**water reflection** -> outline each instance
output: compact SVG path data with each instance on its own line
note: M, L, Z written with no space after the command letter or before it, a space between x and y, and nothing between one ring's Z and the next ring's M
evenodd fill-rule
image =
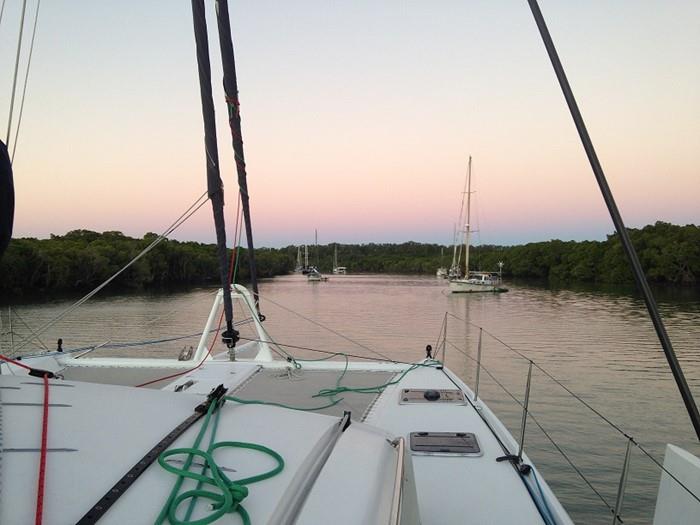
M423 357L426 343L435 346L446 311L473 324L448 318L448 340L467 355L447 348L446 364L472 385L475 379L474 363L480 326L530 357L661 458L668 441L700 454L699 447L641 299L624 288L553 288L524 283L509 283L509 294L450 295L444 282L431 277L372 275L333 276L326 283L308 283L304 277L294 275L261 282L261 302L268 330L280 343L367 355L364 349L297 316L291 310L336 330L366 346L397 359L414 361ZM583 523L609 523L610 516L600 498L613 505L626 441L540 372L534 370L531 412L601 493L596 496L552 447L547 437L533 423L529 423L525 447L576 521ZM43 339L48 347L61 336L67 348L113 341L135 341L185 335L201 330L214 297L212 288L159 294L143 294L98 298L49 330ZM665 290L659 296L659 303L670 334L692 390L700 398L700 324L700 294L695 290ZM626 523L650 523L660 473L635 450L624 514ZM483 365L518 399L522 400L528 364L491 337L483 335ZM487 374L481 373L480 393L517 437L520 425L520 407ZM70 303L58 300L50 304L20 304L15 311L32 327L42 326ZM175 356L188 341L122 350L119 355ZM30 336L15 320L16 340ZM311 351L294 350L299 357L315 357ZM8 315L4 309L0 318L7 333ZM10 343L6 334L1 340L5 352ZM288 308L275 306L268 298Z

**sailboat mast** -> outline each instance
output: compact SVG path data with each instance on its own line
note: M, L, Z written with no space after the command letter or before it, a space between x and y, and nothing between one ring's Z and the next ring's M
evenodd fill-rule
M318 246L318 238L317 231L315 228L315 240L316 260L316 269L319 270L320 264L320 258Z
M304 267L307 268L308 268L309 264L308 249L308 245L305 244L304 247Z
M457 264L457 247L458 243L457 238L457 226L456 222L453 226L453 258L451 266L451 270L452 269L456 268Z
M223 335L224 340L229 348L233 347L237 338L237 332L233 329L231 290L228 274L228 258L226 244L226 234L223 208L224 204L224 193L222 181L220 177L214 106L211 82L211 72L204 0L192 0L192 7L200 90L205 136L205 145L207 180L208 195L212 205L216 233L220 275L223 292L224 311L227 328Z
M223 83L228 110L228 114L235 160L247 241L250 276L256 310L260 315L258 287L255 254L251 220L246 168L243 146L242 132L235 61L231 32L227 0L217 0L216 5L217 20L223 71Z
M471 189L471 171L472 159L470 155L468 165L467 188L467 210L465 224L465 278L469 279L469 252L470 230L470 211Z

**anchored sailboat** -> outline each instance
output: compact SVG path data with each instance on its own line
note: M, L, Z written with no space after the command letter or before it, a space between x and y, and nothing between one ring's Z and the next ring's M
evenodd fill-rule
M309 268L307 275L307 282L323 282L328 281L329 278L321 273L319 269L320 265L320 256L318 244L318 237L317 230L315 230L315 240L316 262L315 266Z
M469 257L471 226L470 222L471 210L471 193L472 157L469 157L466 185L466 213L463 233L464 243L464 278L456 278L450 279L449 284L450 292L455 293L498 292L503 292L508 290L501 286L501 280L500 273L495 273L469 270ZM458 258L456 263L459 264Z
M440 266L437 270L436 273L436 277L441 278L448 278L448 269L443 266L444 250L445 249L441 248L440 261Z
M334 251L333 273L334 274L338 275L339 274L346 274L348 269L344 266L339 266L338 263L338 248L336 243Z

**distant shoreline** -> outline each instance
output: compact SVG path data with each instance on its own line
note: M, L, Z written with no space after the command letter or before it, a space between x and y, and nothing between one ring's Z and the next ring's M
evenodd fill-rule
M155 238L152 232L139 239L126 236L119 232L97 232L77 230L63 235L44 239L14 238L0 263L0 292L6 297L51 293L77 293L93 289L119 270ZM609 235L605 241L550 241L511 246L482 245L470 248L470 270L494 271L502 260L504 278L533 279L560 285L580 283L607 284L633 284L632 275L616 235ZM451 246L423 243L407 242L399 244L332 244L310 248L309 263L318 266L322 272L331 273L336 248L339 264L346 267L350 273L434 274L439 266L450 267L454 251ZM126 290L156 290L185 286L217 285L219 272L215 246L211 244L165 240L116 279L113 286ZM658 222L643 228L628 230L648 279L655 284L694 287L700 285L700 227L693 225L682 226ZM255 248L258 276L262 278L291 273L296 265L298 246L288 246L283 248ZM250 279L247 250L243 249L236 272L236 282L246 282Z

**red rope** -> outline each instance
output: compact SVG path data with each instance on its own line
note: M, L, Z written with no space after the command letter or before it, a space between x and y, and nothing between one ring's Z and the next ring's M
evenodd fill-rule
M2 360L20 367L28 370L32 370L32 368L18 361L1 354L0 355L0 360Z
M43 516L44 489L45 485L45 475L47 451L48 422L49 406L49 385L48 376L44 374L43 378L44 388L43 415L40 459L36 509L35 520L35 525L41 525Z
M146 382L141 384L135 385L135 387L142 387L159 382L169 379L175 378L193 371L201 367L207 358L209 357L218 338L219 333L224 315L224 311L222 310L217 329L207 353L203 359L195 366L189 369L166 376L152 380Z

